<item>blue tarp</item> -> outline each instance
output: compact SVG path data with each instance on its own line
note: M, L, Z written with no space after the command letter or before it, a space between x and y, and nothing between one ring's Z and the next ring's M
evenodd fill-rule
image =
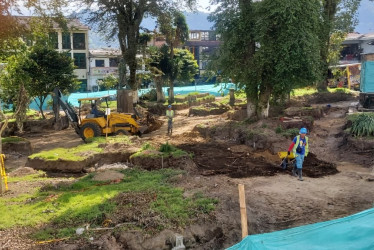
M374 208L350 216L334 220L318 223L270 233L248 236L239 243L229 248L229 250L233 250L246 249L250 250L271 249L303 250L312 249L325 249L323 250L342 249L374 249Z
M204 85L190 86L178 87L174 87L174 95L181 95L196 91L203 93L208 93L212 95L219 96L223 93L224 95L228 94L230 88L235 88L235 85L231 83L221 83L216 86L214 85ZM85 93L73 93L69 96L68 101L70 103L74 106L79 106L78 99L92 97L99 97L107 95L115 95L117 91L115 90L108 91L93 92ZM146 93L152 89L139 89L138 92L139 96ZM163 87L163 91L166 97L167 95L167 91L168 87Z
M207 85L188 86L180 87L174 87L174 95L181 95L196 91L203 93L208 93L212 95L219 96L222 94L227 95L230 88L235 88L235 84L231 83L221 83L217 85L211 85L213 84ZM68 96L64 96L64 100L67 101L74 106L79 107L78 99L84 98L95 97L100 97L108 95L116 95L117 90L110 90L108 91L91 92L83 93L73 93ZM47 102L52 98L49 95L43 105L43 110L50 109L52 108L47 106ZM138 90L139 97L140 96L150 91L152 89L142 89ZM33 100L29 107L32 109L39 110L37 105L34 100ZM168 96L167 89L169 88L164 86L163 91L166 97Z
M363 62L361 68L362 68L361 72L361 76L360 91L364 93L374 93L374 61L365 61L367 62Z

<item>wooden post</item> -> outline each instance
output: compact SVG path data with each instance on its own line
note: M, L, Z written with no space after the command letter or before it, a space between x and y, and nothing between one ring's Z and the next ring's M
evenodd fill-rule
M242 236L242 238L245 238L248 234L247 214L246 210L245 191L244 186L243 184L238 184L239 194L240 211L241 215Z

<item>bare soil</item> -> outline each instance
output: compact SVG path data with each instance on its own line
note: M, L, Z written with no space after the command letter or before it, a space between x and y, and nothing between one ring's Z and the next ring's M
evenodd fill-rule
M240 218L237 185L245 184L249 230L250 234L264 233L342 217L373 207L374 200L374 165L372 153L360 153L357 148L351 148L344 139L343 132L346 121L344 117L353 104L350 96L346 102L335 102L329 97L325 103L323 98L309 101L325 108L328 103L332 108L323 112L324 116L314 121L314 130L309 134L311 154L305 159L304 173L306 177L302 183L290 174L290 169L283 171L279 166L281 159L275 154L277 150L286 151L291 140L274 133L274 127L278 126L278 121L270 119L246 126L252 130L262 130L255 140L234 124L227 126L227 115L213 115L205 117L188 117L188 109L176 112L174 123L173 136L166 135L167 124L164 122L159 129L143 136L140 143L147 142L157 145L168 142L194 154L195 168L190 169L187 174L173 183L184 189L185 198L197 192L219 200L216 211L208 218L182 228L174 228L150 235L145 235L137 229L125 231L110 230L93 234L93 240L83 239L62 241L42 245L44 249L170 249L176 232L184 236L186 246L191 249L223 249L232 245L241 240ZM108 217L112 226L125 221L139 225L147 225L152 228L163 222L153 213L140 209L153 200L152 192L141 195L139 199L131 194L116 197L116 202L124 205L123 209ZM40 138L28 136L35 151L61 146L69 147L83 142L73 131L39 133ZM32 241L23 233L13 233L23 229L11 229L0 232L1 243L12 249L37 249ZM32 183L32 187L23 187L18 183L12 183L10 189L25 192L43 183ZM134 209L125 208L128 203L134 204ZM195 130L197 126L208 127L204 130ZM158 120L167 121L162 115ZM215 133L207 130L214 127Z

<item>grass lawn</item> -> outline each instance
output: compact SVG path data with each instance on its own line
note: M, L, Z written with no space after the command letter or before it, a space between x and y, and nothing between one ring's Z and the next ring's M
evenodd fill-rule
M192 156L188 153L172 145L168 144L168 142L166 143L161 145L159 149L154 148L153 146L148 143L144 144L140 150L136 153L131 156L131 158L136 157L151 157L156 158L162 157L166 158L170 156L174 158L179 158L184 156L188 156L190 157ZM152 155L152 152L156 152L154 153Z
M28 156L32 159L37 157L40 158L51 161L55 161L59 159L63 160L76 161L80 161L86 159L89 155L84 156L82 153L86 152L90 152L91 154L95 154L103 152L104 148L99 146L101 144L110 143L108 144L115 143L119 143L130 144L131 142L127 136L117 136L115 137L111 137L106 141L105 137L98 137L94 138L91 142L84 144L78 146L73 148L58 148L46 151L44 151Z
M20 137L14 136L10 136L12 137L7 137L1 138L3 144L4 143L15 143L19 142L26 141L26 139Z
M36 227L40 226L40 230L33 234L33 238L37 240L44 240L74 236L76 228L89 224L91 228L102 226L106 218L110 217L111 213L119 212L123 209L114 198L123 193L142 194L151 192L154 198L147 205L143 215L152 212L162 219L163 224L158 226L159 231L168 226L182 226L189 222L189 218L199 214L208 213L213 210L218 201L214 199L207 198L199 193L190 198L183 198L183 189L172 186L169 181L172 177L183 174L181 170L164 169L156 171L146 171L134 169L128 169L121 172L126 176L122 181L113 183L96 181L92 179L94 175L90 174L77 180L69 185L51 186L36 189L32 192L14 197L0 199L0 229L5 229L17 226ZM17 182L26 182L39 177L33 175L26 177L18 178ZM10 182L15 181L9 178ZM143 229L140 223L139 228Z

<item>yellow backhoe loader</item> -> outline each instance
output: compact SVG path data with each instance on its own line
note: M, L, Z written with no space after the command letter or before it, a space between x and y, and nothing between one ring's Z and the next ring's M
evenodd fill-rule
M94 137L105 136L105 134L114 135L141 135L146 129L146 127L141 127L137 122L139 116L135 109L135 114L115 113L110 112L107 116L104 112L97 110L98 101L105 100L107 108L109 110L108 102L109 96L78 99L79 104L78 115L71 106L62 99L62 93L57 87L54 91L54 96L53 98L55 107L61 107L64 111L76 132L83 140ZM85 118L81 118L81 106L82 102L87 102L91 103L91 113L85 116Z

